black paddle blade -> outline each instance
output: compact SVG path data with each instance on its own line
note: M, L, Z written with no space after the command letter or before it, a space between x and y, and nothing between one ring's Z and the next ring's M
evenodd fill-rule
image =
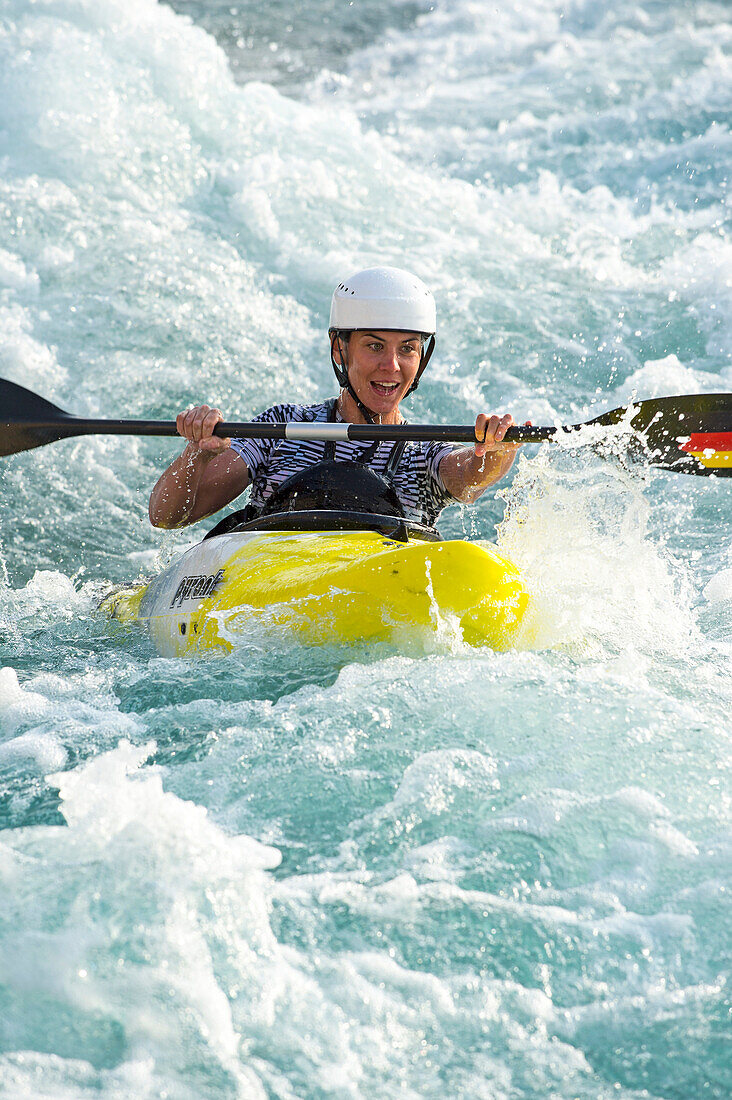
M47 400L17 384L0 379L0 456L6 456L45 445L51 442L76 434L75 418Z
M650 464L679 472L707 476L732 477L732 394L724 393L670 397L644 400L626 408L614 409L588 422L607 427L618 424L630 414L630 424L639 435L638 451L640 457Z

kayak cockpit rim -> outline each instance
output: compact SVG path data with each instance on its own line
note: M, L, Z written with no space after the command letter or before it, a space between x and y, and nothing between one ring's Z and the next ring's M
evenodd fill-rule
M244 519L244 511L235 512L225 517L204 536L204 541L219 535L243 532L279 532L368 531L376 532L396 541L408 542L410 538L426 541L442 541L442 536L436 528L399 516L358 511L327 509L303 509L263 515L251 520Z

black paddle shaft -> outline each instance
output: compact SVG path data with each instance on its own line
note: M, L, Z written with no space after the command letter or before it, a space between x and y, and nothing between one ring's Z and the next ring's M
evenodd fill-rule
M0 419L0 456L14 453L65 438L88 435L167 436L179 436L175 422L148 420L85 419L66 415L62 420L36 420L8 422ZM375 425L343 424L341 431L344 440L359 442L388 441L439 441L476 443L474 426L459 425ZM219 422L212 433L220 438L296 439L293 422ZM554 427L515 426L508 429L505 439L511 442L537 442L548 439L563 429ZM303 429L302 438L312 439L321 438L318 430L326 425L304 422L296 427ZM340 438L340 433L323 431L322 437ZM6 446L23 441L24 446Z

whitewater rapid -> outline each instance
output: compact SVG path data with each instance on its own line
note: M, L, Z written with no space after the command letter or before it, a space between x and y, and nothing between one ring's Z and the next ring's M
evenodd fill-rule
M112 630L94 610L111 585L152 574L205 531L155 532L146 520L149 489L176 449L170 441L88 437L0 460L0 1095L12 1098L414 1097L721 1100L732 1092L728 1053L732 559L730 481L647 471L587 447L525 447L508 482L473 509L444 513L444 535L495 540L525 573L542 631L535 649L501 654L470 648L447 630L408 648L299 647L254 631L230 657L164 660L134 631ZM727 4L698 0L591 2L467 0L306 5L134 0L5 0L0 7L0 374L83 416L165 417L202 400L244 420L277 400L315 401L334 392L326 332L330 291L343 274L375 262L411 267L434 288L439 315L438 349L409 412L416 422L470 423L483 407L537 423L576 422L635 397L732 390L732 249L728 208L732 27Z

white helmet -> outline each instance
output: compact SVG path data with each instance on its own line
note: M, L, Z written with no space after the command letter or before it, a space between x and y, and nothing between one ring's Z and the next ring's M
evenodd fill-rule
M357 272L336 286L332 299L329 329L330 333L367 329L415 332L434 337L436 330L436 310L434 296L420 279L407 271L390 267L376 267Z
M418 277L404 270L390 267L376 267L355 273L338 285L333 294L330 313L331 361L338 383L349 391L367 421L373 423L372 414L358 397L349 380L345 352L340 338L341 334L364 329L417 333L423 337L420 363L415 379L407 393L414 392L434 350L436 327L436 306L432 293ZM340 350L340 364L334 359L334 348L337 342Z

